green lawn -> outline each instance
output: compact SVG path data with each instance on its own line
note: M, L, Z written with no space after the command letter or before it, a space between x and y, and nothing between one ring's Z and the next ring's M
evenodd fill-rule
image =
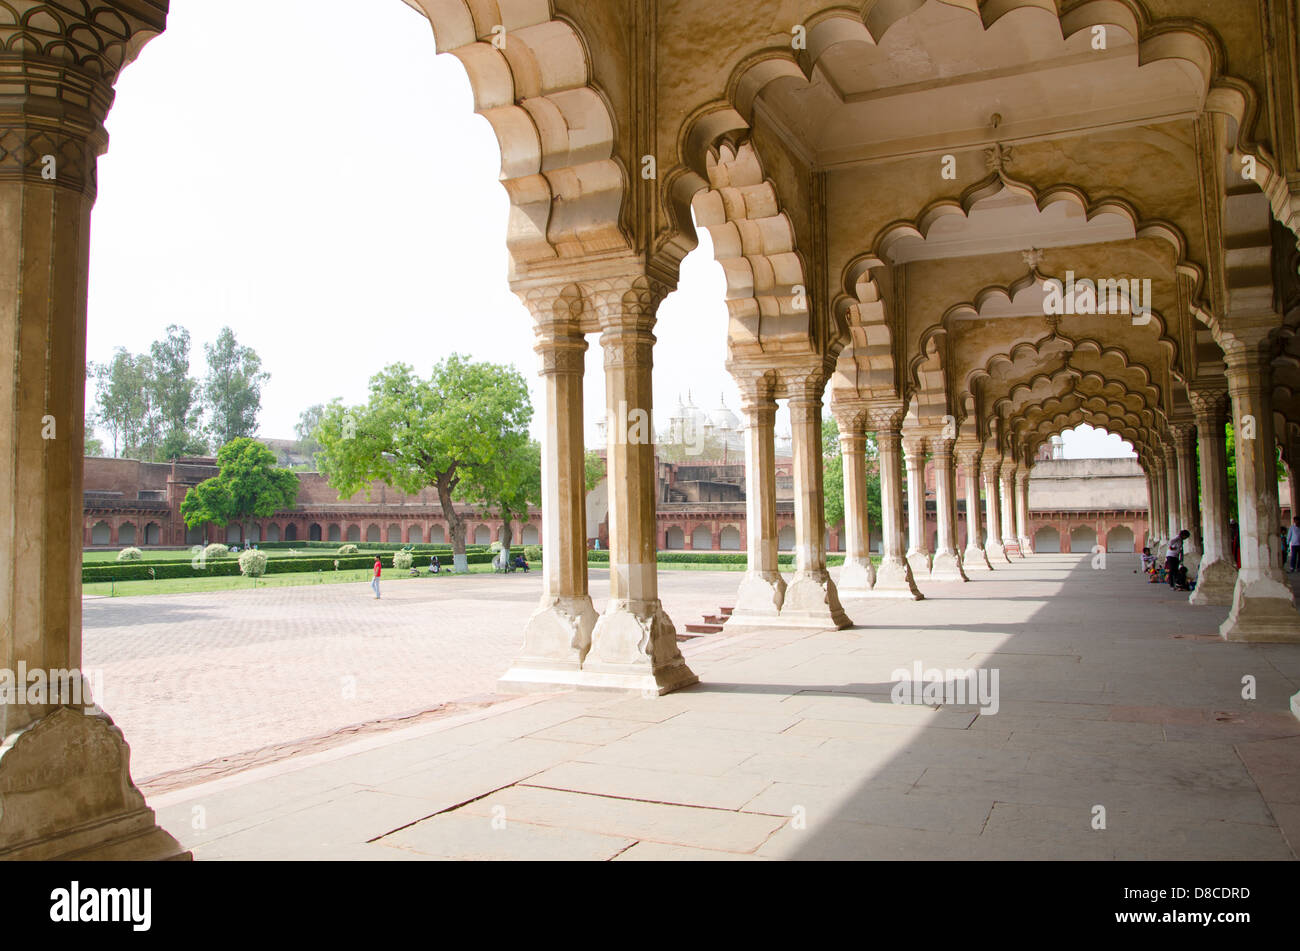
M372 569L276 574L257 579L235 576L167 579L155 581L95 582L82 585L84 594L116 597L163 594L174 594L289 586L369 582L372 576ZM433 585L452 574L446 569L438 575L430 576L422 568L419 578L411 578L408 573L385 567L380 583L395 581L421 581ZM492 565L469 565L469 574L489 574L493 572Z

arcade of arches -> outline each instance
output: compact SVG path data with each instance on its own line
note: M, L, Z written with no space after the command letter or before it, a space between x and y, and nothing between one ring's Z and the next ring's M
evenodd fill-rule
M1189 524L1200 582L1192 600L1228 607L1221 634L1229 640L1300 641L1300 616L1279 567L1275 447L1291 462L1300 450L1300 87L1300 0L873 0L855 6L807 0L673 4L644 0L405 0L430 18L436 50L458 56L501 147L511 285L534 316L544 402L543 483L545 594L504 683L521 688L558 684L663 692L694 682L657 594L654 446L629 438L631 410L650 411L656 311L703 228L726 277L728 368L743 393L748 572L736 593L735 623L849 627L839 595L917 598L917 577L969 579L1029 553L1027 482L1042 443L1083 422L1130 441L1146 476L1156 542ZM0 4L0 323L13 348L0 413L0 549L6 552L0 656L8 667L76 668L81 654L79 580L87 254L96 165L117 74L165 24L167 0L3 0ZM123 739L107 718L32 704L1 708L0 856L163 854L174 847L129 779ZM591 334L603 349L608 422L610 602L598 618L588 593L583 494L583 369ZM846 489L846 562L837 587L826 570L821 454L822 405L826 393L841 433ZM796 567L783 577L776 562L773 420L778 399L788 401L792 438ZM937 538L904 548L904 485L917 487L927 457L936 472ZM868 560L863 437L874 432L882 469L882 564ZM1241 570L1229 554L1224 426L1234 423ZM984 546L957 546L956 473L964 475L966 511L982 515ZM68 438L42 439L47 415Z

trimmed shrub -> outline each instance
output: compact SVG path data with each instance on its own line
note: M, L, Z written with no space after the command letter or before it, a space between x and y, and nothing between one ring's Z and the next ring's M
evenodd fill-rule
M202 568L194 568L190 561L182 560L150 564L134 563L114 563L84 566L82 570L82 583L179 578L234 576L241 573L239 563L232 558L219 561L210 561ZM348 556L327 555L320 557L276 558L266 560L264 573L268 575L335 570L335 561L339 570L355 570L372 568L375 559L374 555L360 554ZM489 551L467 553L467 564L490 564L493 556ZM434 552L412 554L412 567L427 567ZM392 569L394 554L384 553L379 556L383 567ZM450 556L446 553L438 553L444 566L450 566ZM259 550L251 554L266 555Z
M349 543L340 546L337 550L337 554L342 555L352 555L357 554L359 550L358 545Z
M228 546L224 544L214 543L206 546L203 551L204 558L210 560L228 557L230 553Z
M259 577L265 574L268 562L267 554L259 550L246 550L239 555L238 562L241 574L250 577Z
M413 553L409 551L399 551L393 554L393 568L400 570L407 570L412 567L414 558Z
M494 553L500 552L503 547L501 541L497 540L492 542L489 546L488 550Z
M140 549L135 547L126 547L119 552L116 560L119 562L137 562L142 560L143 555Z
M542 548L538 545L529 545L524 548L525 559L531 563L536 562L540 562L542 558Z

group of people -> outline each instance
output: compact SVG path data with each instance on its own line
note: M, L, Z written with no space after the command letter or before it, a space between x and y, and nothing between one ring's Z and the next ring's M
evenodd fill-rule
M1182 530L1169 542L1164 562L1162 566L1148 547L1144 547L1142 556L1143 570L1147 574L1149 583L1166 582L1170 588L1183 591L1193 591L1195 584L1189 580L1187 567L1183 564L1184 543L1192 534L1187 530Z
M371 584L375 599L380 599L380 582L382 575L382 563L380 558L376 556ZM518 553L511 560L509 570L522 570L526 572L531 569L523 553ZM439 558L435 553L431 558L428 570L428 575L435 575L440 573L441 566ZM417 568L412 567L410 573L412 577L416 577L420 574Z

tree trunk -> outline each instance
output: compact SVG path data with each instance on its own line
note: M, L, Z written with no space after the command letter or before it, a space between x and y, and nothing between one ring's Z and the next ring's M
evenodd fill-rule
M453 472L450 471L439 477L436 487L445 519L448 525L453 550L454 570L459 571L466 570L465 563L466 549L464 520L455 511L452 496L452 490L454 485Z
M510 558L511 546L513 538L513 520L508 514L503 520L503 528L501 542L503 556L507 565L510 563Z

